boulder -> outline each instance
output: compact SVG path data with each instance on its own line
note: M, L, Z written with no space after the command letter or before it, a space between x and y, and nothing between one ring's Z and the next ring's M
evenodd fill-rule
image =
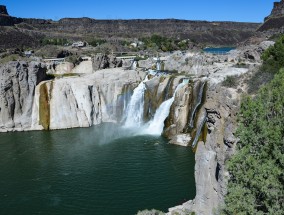
M72 70L72 73L79 74L89 74L93 73L93 66L92 61L82 61L79 65L75 65L77 66Z
M95 56L93 60L93 67L94 71L101 70L99 69L113 68L122 67L122 60L119 60L113 56L109 56L105 54L99 54Z

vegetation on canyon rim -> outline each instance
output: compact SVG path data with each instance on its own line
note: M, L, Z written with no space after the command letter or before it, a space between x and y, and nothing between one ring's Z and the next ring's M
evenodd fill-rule
M240 140L238 144L238 152L227 164L231 175L228 186L228 193L225 200L226 206L222 214L271 214L278 215L283 214L284 200L284 193L283 189L284 179L284 148L283 144L284 136L284 96L283 92L284 88L284 35L275 43L276 44L265 51L262 57L263 63L261 70L275 73L273 80L260 89L254 99L248 96L243 99L241 106L239 117L240 124L237 133Z

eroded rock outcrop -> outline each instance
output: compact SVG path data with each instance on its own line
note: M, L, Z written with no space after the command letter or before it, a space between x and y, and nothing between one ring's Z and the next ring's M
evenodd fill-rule
M93 60L93 69L96 71L101 69L112 68L122 67L122 60L119 60L113 56L109 56L105 54L99 54L95 56Z
M10 14L8 14L6 6L2 5L0 5L0 16L7 16Z
M271 14L265 18L265 22L266 21L271 18L279 17L284 16L284 1L282 0L279 2L274 2L274 4Z
M35 88L37 84L46 78L46 68L39 63L31 62L32 63L22 62L12 62L0 66L0 131L13 130L24 130L29 128L31 124L32 107L34 99Z
M240 96L234 89L226 88L219 86L213 86L207 91L206 100L200 112L204 112L206 115L206 138L200 139L197 145L195 158L196 162L195 169L196 193L195 199L184 203L183 205L172 208L169 209L169 215L178 214L185 215L191 212L194 212L199 215L212 215L217 212L224 201L224 197L226 193L226 189L228 174L225 168L225 161L233 154L237 140L234 135L236 128L236 114L239 108Z
M41 45L40 40L44 38L56 38L60 37L72 40L79 40L83 38L87 35L99 38L104 38L110 41L114 41L130 37L133 39L143 37L147 37L156 34L166 37L172 38L191 39L195 43L229 45L236 44L245 40L254 35L256 29L259 27L260 23L223 22L191 21L187 20L167 19L155 19L111 20L100 20L88 18L63 18L58 21L39 19L19 18L6 15L7 11L3 7L1 13L4 15L0 16L0 47L7 48L12 48L24 46L33 47ZM18 38L14 34L15 30L13 26L17 25L17 30ZM29 37L28 40L24 38Z
M257 31L262 32L264 32L269 36L276 34L280 34L284 32L284 1L282 0L279 2L274 2L274 5L271 14L264 19L264 23L259 27Z

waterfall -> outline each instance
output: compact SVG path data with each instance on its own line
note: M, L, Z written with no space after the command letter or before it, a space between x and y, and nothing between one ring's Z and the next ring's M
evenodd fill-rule
M156 69L157 71L161 71L161 62L159 61L157 61L156 65Z
M189 78L183 78L183 82L184 84L188 84L190 80Z
M204 87L206 83L207 82L203 82L201 87L200 88L198 95L197 101L192 111L191 112L189 126L191 128L193 128L194 118L197 110L200 105L201 105L202 101Z
M135 60L133 60L130 68L132 69L130 70L135 70L137 68L138 62Z
M202 131L202 129L204 126L207 120L207 116L208 115L204 114L203 118L199 126L195 135L195 137L192 143L192 148L194 148L198 142L200 136Z
M158 109L157 109L153 119L148 123L146 128L142 131L142 133L154 135L161 135L162 131L163 133L164 123L165 119L167 118L170 112L170 110L171 106L174 101L175 95L178 90L186 84L182 83L178 85L174 93L173 97L163 102Z
M148 75L147 75L144 81L139 84L134 90L133 95L132 95L129 103L127 106L125 114L125 121L124 126L130 128L135 127L139 127L141 126L143 122L144 108L144 95L146 87L145 86L145 82L148 81Z

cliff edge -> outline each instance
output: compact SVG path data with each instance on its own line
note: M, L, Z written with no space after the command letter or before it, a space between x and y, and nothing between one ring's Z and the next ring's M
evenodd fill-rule
M20 45L32 47L36 45L40 45L40 39L45 37L50 38L56 38L60 37L72 40L83 40L92 37L108 39L115 41L122 38L135 38L148 37L155 34L165 37L172 38L189 39L198 43L202 43L210 45L235 45L250 38L255 32L261 23L227 22L219 22L197 21L170 19L144 19L122 20L100 20L88 18L65 18L58 21L39 19L30 19L13 17L8 15L6 7L2 5L1 13L7 14L0 16L0 48L15 48L17 43L13 37L15 29L17 30L16 34L24 34L21 38L25 38L27 34L32 37L33 44L28 41Z
M0 5L0 16L9 16L9 14L8 14L6 6L2 5Z
M274 2L274 6L272 10L271 14L264 19L264 24L259 27L258 31L262 32L266 32L273 35L274 34L282 34L284 31L284 0L279 1L281 2Z

